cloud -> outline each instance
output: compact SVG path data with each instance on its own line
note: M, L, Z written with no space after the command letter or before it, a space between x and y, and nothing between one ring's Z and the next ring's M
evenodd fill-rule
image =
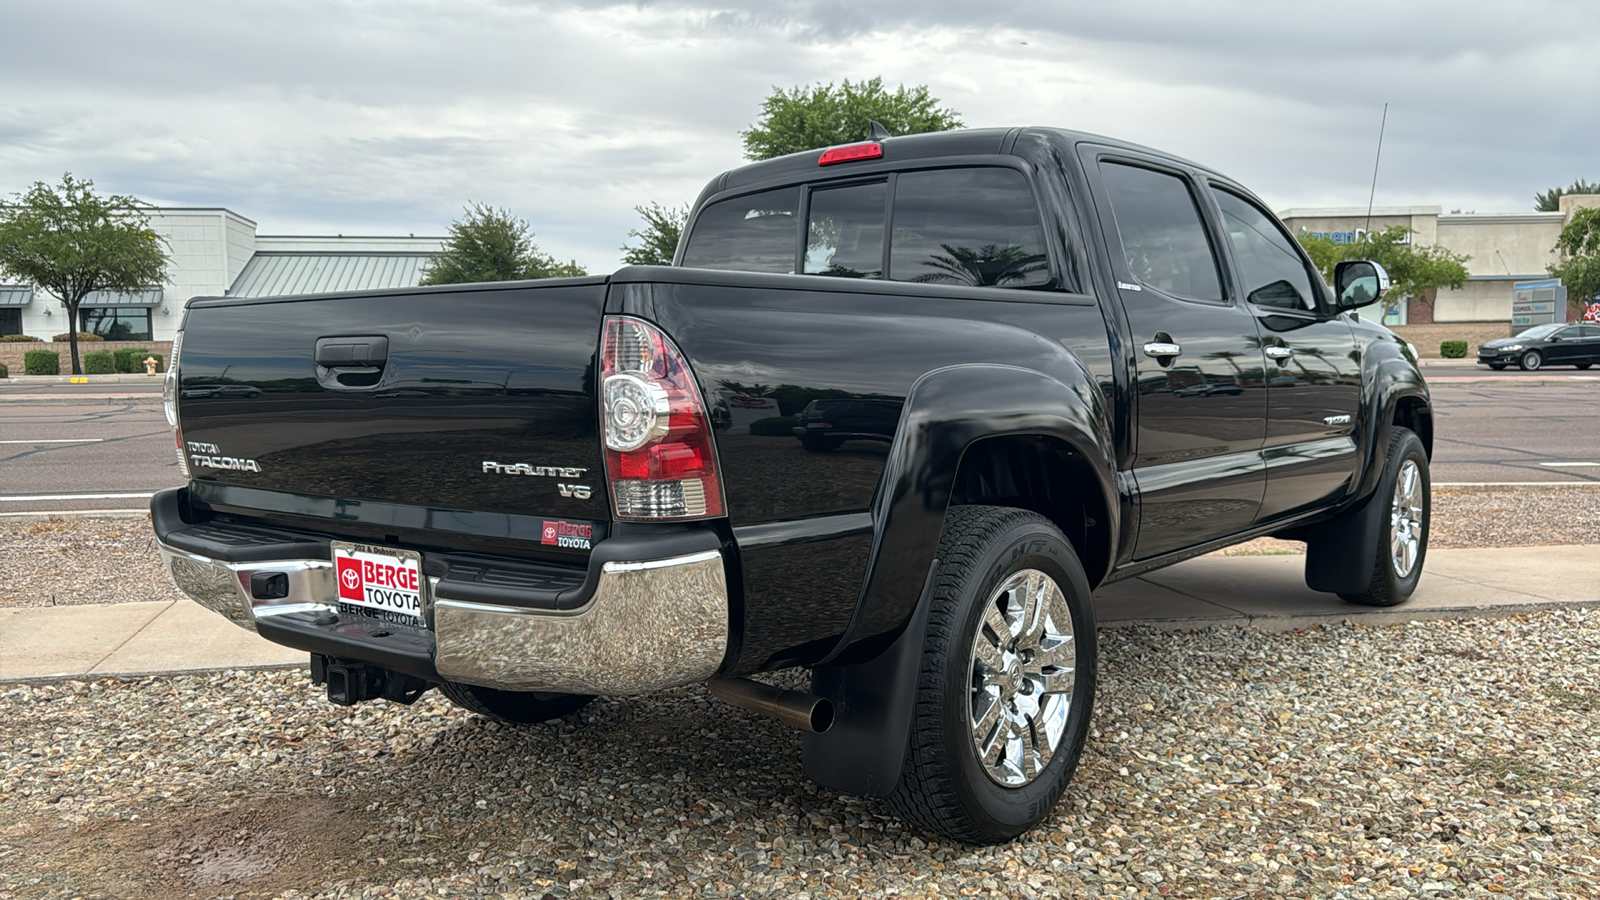
M0 81L0 193L71 170L109 189L167 205L225 205L259 222L263 233L441 233L469 200L505 206L530 221L544 250L603 271L615 265L638 203L685 203L717 172L741 164L739 136L772 88L881 75L887 83L925 84L970 125L1053 124L1112 135L1181 153L1240 178L1277 206L1354 205L1367 197L1382 106L1390 103L1377 202L1434 204L1483 210L1529 210L1534 192L1581 177L1600 179L1600 55L1592 52L1600 6L1570 3L1348 3L1324 7L1230 0L1200 4L1173 2L973 4L969 2L578 2L163 2L0 2L10 41Z

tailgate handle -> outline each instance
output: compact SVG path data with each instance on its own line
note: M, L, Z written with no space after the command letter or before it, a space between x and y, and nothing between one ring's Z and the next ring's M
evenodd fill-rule
M347 336L318 338L315 345L315 363L327 368L382 368L386 362L388 347L388 337L381 336Z

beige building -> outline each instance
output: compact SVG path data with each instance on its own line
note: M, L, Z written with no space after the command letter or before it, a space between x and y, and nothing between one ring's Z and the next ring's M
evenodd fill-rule
M1372 209L1369 226L1366 208L1294 208L1278 214L1293 233L1325 234L1339 242L1355 242L1369 229L1377 232L1394 225L1404 225L1413 230L1412 240L1421 245L1438 245L1467 257L1468 282L1460 289L1441 289L1430 313L1427 305L1415 300L1385 318L1387 324L1476 323L1511 324L1513 283L1550 279L1547 266L1557 261L1554 246L1562 229L1577 209L1600 206L1600 195L1563 195L1560 211L1496 214L1464 213L1445 214L1439 206L1379 207Z

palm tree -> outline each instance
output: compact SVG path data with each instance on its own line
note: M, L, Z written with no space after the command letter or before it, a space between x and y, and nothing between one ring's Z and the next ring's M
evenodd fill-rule
M1044 253L1028 254L1021 245L1011 244L1004 247L991 243L976 249L940 244L946 255L935 255L924 266L938 270L917 276L914 281L922 283L938 283L953 282L974 286L997 286L1026 280L1032 275L1046 269L1046 258Z

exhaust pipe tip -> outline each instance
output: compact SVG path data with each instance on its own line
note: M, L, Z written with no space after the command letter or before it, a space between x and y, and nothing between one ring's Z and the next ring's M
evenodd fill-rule
M832 702L826 698L805 692L788 690L741 677L715 677L707 680L706 686L713 695L723 702L769 716L793 727L813 733L825 733L834 725L835 711Z

